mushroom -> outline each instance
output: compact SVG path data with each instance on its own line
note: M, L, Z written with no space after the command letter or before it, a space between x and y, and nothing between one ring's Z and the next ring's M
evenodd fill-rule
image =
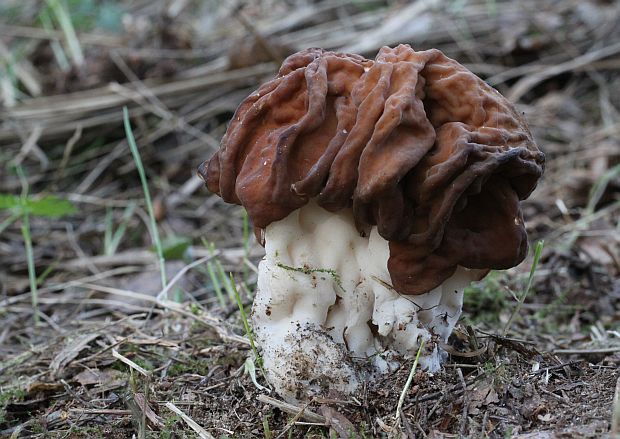
M209 190L230 203L243 204L267 253L259 266L258 284L252 314L254 332L261 349L267 377L280 395L290 402L334 391L346 394L355 393L364 382L396 368L403 359L414 355L424 340L421 365L428 370L437 371L446 355L442 348L460 316L464 288L472 281L482 279L490 269L510 268L523 260L527 251L527 238L519 202L531 193L543 171L544 156L537 148L524 119L507 100L471 72L436 49L415 52L410 46L382 47L375 60L313 48L292 55L285 60L277 76L241 102L223 138L218 152L198 169Z

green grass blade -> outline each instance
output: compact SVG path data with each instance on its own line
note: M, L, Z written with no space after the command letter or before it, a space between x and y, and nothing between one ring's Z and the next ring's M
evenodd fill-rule
M159 262L161 276L162 288L166 287L167 283L165 267L165 261L163 253L163 247L160 239L151 198L148 186L145 172L136 142L133 133L129 119L129 115L127 107L123 107L123 118L126 135L140 178L143 190L151 225L151 233L157 253Z
M535 248L534 257L530 271L528 281L526 288L523 293L520 297L514 310L504 328L502 332L502 336L506 336L515 318L519 313L526 298L530 291L533 284L533 280L537 269L544 245L544 240L539 240Z
M244 328L255 356L257 364L265 376L263 368L263 362L262 358L259 354L253 338L253 332L249 324L241 298L236 287L236 284L232 273L229 274L230 285L234 292L234 297L238 305Z
M399 422L401 414L403 404L406 396L412 383L422 350L424 346L424 341L422 340L419 347L413 364L409 374L398 401L397 406L396 413L395 417L397 422Z
M246 210L244 208L243 213L243 220L242 225L244 257L249 260L250 242L250 232L249 217ZM247 281L249 274L249 270L248 266L244 264L243 271L243 277L244 281Z
M104 246L106 256L107 255L113 255L117 250L123 237L124 236L130 220L135 210L136 206L135 202L130 202L125 209L120 223L116 231L112 234L112 217L110 219L109 230L106 216L106 234L111 236L106 236L107 240Z
M213 263L210 260L207 264L207 271L213 286L219 303L223 309L226 305L226 300L222 292L222 288L217 275L214 269Z
M104 233L104 255L110 255L114 253L110 251L113 230L113 211L111 207L106 208L106 213L104 221L105 228Z
M56 61L58 65L63 72L69 71L71 67L68 59L59 41L54 39L50 39L50 46L54 55ZM39 15L39 19L42 26L49 34L52 34L54 30L52 20L47 10L43 10Z
M231 285L231 280L227 277L223 268L219 260L216 259L214 262L217 274L218 274L225 289L226 290L231 301L236 299L236 285Z
M34 318L37 323L39 319L38 310L38 294L36 274L34 260L32 241L30 230L29 217L28 213L24 212L22 219L22 225L21 230L25 245L26 254L28 269L28 275L31 292L31 301L34 312Z
M1 223L0 224L0 235L18 219L20 218L21 214L21 212L14 212L5 220Z
M53 12L60 26L65 37L69 53L75 66L81 66L84 62L84 58L82 50L69 14L62 3L58 0L46 0L49 6Z
M24 241L28 268L28 275L31 292L31 301L34 313L34 318L35 322L39 322L38 305L38 293L32 241L29 219L28 209L25 208L28 199L29 185L27 179L21 166L17 166L15 169L21 183L22 189L20 197L22 206L21 210L22 222L21 230Z

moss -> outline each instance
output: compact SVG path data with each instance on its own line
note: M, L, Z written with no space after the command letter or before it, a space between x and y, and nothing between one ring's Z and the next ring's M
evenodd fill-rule
M162 429L159 434L159 439L173 439L178 437L176 430L176 426L180 419L177 414L172 414L164 419L164 425Z
M23 401L27 394L27 392L20 388L12 388L0 390L0 424L4 424L6 421L6 408L9 404L17 402Z
M94 438L101 439L105 438L105 431L102 426L95 425L97 426L83 426L85 427L72 426L69 431L67 437L71 437Z
M473 325L482 321L490 323L499 323L500 319L499 317L502 312L507 309L508 305L501 283L502 278L498 272L491 272L483 281L475 283L464 289L464 315Z
M210 366L208 362L201 360L191 360L182 362L176 361L170 366L168 370L168 377L174 377L190 373L197 374L205 377L208 373Z
M335 270L331 269L321 268L311 268L305 265L301 267L294 267L286 265L281 263L276 263L277 266L283 269L302 273L307 275L311 275L315 273L324 273L330 275L342 291L345 291L342 285L341 279L339 274Z

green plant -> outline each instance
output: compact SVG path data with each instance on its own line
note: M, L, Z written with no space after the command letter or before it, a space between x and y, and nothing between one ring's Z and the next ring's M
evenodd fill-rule
M237 289L232 273L230 273L230 284L233 290L234 297L238 305L244 328L248 337L249 341L258 364L262 371L263 362L262 358L259 354L253 338L253 332L249 324L245 310L240 296Z
M141 182L151 226L151 233L158 257L162 285L162 289L166 287L167 283L164 254L162 243L160 239L152 202L145 172L129 119L129 113L127 107L123 107L123 117L126 136Z
M0 390L0 425L6 423L6 408L8 404L21 401L26 397L27 393L23 389L19 388L11 388L13 389Z
M81 66L84 62L84 56L72 22L71 17L62 1L58 0L47 0L47 3L51 11L59 25L64 35L68 50L73 62L75 66Z
M182 375L187 373L191 373L200 375L205 376L208 374L209 368L209 364L207 361L194 359L189 359L182 362L178 361L174 361L172 365L168 369L167 373L169 377L174 377Z
M406 395L407 394L412 383L419 360L422 351L424 346L424 341L422 340L417 351L415 359L409 374L398 401L396 411L395 418L398 423L400 420L402 409Z
M265 439L272 439L273 435L270 429L269 422L269 415L264 415L262 419L263 432L264 436Z
M244 208L242 211L242 231L244 255L243 280L246 284L249 276L249 267L248 263L250 258L250 239L251 233L250 228L249 217L246 210Z
M33 419L30 425L31 432L37 435L42 435L46 433L46 429L39 419L35 418L36 419Z
M315 273L321 273L330 275L343 292L345 291L341 281L340 275L336 271L332 269L322 268L311 268L307 266L299 267L294 267L283 264L279 262L276 265L282 269L297 272L302 273L306 275L311 275Z
M224 308L226 305L226 300L222 292L222 288L220 280L218 274L223 272L221 265L215 256L216 252L215 247L213 243L208 243L203 238L203 245L208 248L208 250L213 259L208 261L207 262L207 268L206 270L209 277L213 286L216 296L221 307Z
M251 357L247 357L244 363L244 373L248 374L256 388L260 390L270 390L258 383L257 379L256 378L256 370L253 358Z
M178 437L175 432L175 426L180 420L179 416L175 414L172 414L164 419L164 425L159 435L160 439L173 439Z
M62 46L58 40L52 39L49 43L53 53L56 61L58 65L62 71L67 72L70 68L70 64L66 54ZM39 20L42 27L51 34L54 30L54 26L50 9L49 7L42 10L39 15Z
M52 195L40 196L29 196L28 189L26 185L21 196L9 194L0 194L0 210L9 210L14 221L24 214L49 218L58 218L75 213L77 208L69 201ZM18 172L23 174L23 170L19 168ZM7 227L0 228L0 233Z
M537 269L544 245L544 241L540 240L537 244L534 251L534 257L530 271L526 288L522 293L520 297L518 297L517 304L504 328L502 332L502 336L505 336L509 330L515 317L518 315L525 300L530 291L533 284L533 280Z
M173 236L163 240L162 244L162 248L163 256L165 260L181 260L185 259L187 251L191 245L191 239L185 237L179 236Z
M76 209L70 202L50 195L37 198L29 196L29 185L22 167L18 165L15 170L20 180L22 188L20 196L9 194L0 194L0 210L7 210L11 213L8 218L0 224L0 234L13 223L21 218L22 222L21 231L24 242L27 260L29 283L31 292L32 306L35 311L34 316L36 322L40 318L37 311L38 307L38 286L34 258L30 225L30 216L39 216L49 218L57 218L74 213Z
M249 324L245 310L235 282L232 273L230 273L230 280L229 284L232 289L233 294L238 306L245 331L250 343L256 362L264 377L266 377L266 373L263 367L263 360L257 349L253 336L253 332L251 327ZM254 360L251 358L247 358L244 364L244 371L249 374L255 386L260 390L267 390L266 388L258 383L256 379Z
M546 331L550 333L558 331L558 322L572 317L577 310L584 308L584 305L577 303L568 304L568 291L561 291L554 300L538 310L534 313L533 318L538 321L540 325L544 327ZM552 314L553 318L549 318Z
M503 277L499 272L491 271L483 281L476 282L465 288L464 293L464 308L466 311L466 319L474 325L481 321L493 322L498 323L501 312L505 310L508 305L504 288L501 282Z
M114 255L126 231L127 227L136 207L136 203L130 202L126 207L123 213L121 221L116 231L113 231L113 212L111 208L108 208L106 212L105 222L104 245L104 255Z

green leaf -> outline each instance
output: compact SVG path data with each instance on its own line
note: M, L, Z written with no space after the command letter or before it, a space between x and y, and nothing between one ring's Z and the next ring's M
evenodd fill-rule
M71 202L52 195L45 196L37 199L29 197L23 199L18 196L7 194L0 194L0 209L7 209L37 216L41 216L51 218L57 218L75 213L77 210Z
M263 390L269 392L269 389L261 385L257 382L256 375L256 370L253 359L249 357L245 360L244 367L244 373L248 373L250 377L255 386L260 390Z
M0 194L0 209L21 209L21 202L20 197L14 195L8 194Z
M53 196L46 196L40 199L34 199L28 198L26 201L26 206L29 212L34 215L52 218L57 218L75 213L78 211L70 201Z
M187 238L175 236L175 237L168 238L163 240L162 245L163 257L167 260L179 260L183 259L187 250L191 244L191 240ZM155 251L155 246L150 249Z

